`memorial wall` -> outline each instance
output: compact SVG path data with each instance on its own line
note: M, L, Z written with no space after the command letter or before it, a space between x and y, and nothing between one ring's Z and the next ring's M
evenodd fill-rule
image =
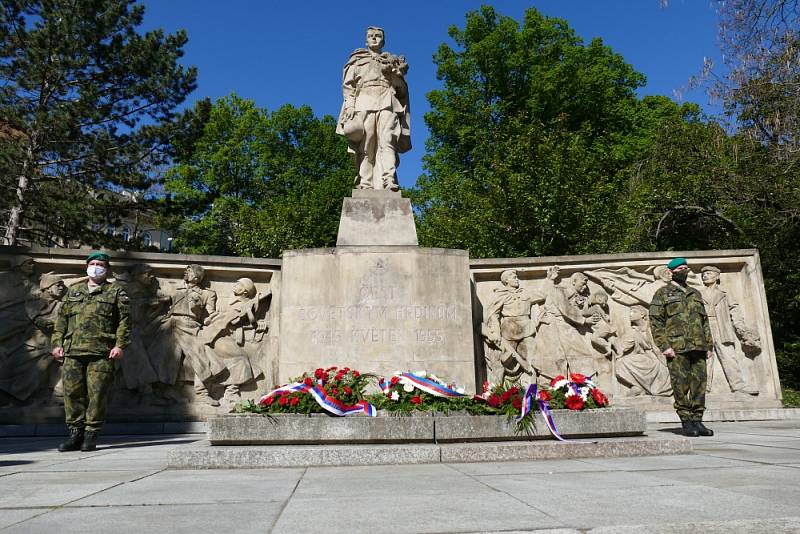
M465 251L403 247L343 247L286 252L284 260L143 253L110 253L113 278L128 289L134 341L120 360L109 413L111 421L201 420L209 414L229 412L237 402L253 399L308 369L338 365L386 375L398 370L431 370L474 391L486 380L544 381L568 371L593 375L615 404L669 411L672 403L668 372L649 332L647 307L655 290L666 281L663 267L674 253L470 260ZM0 248L0 423L63 421L60 367L50 354L49 336L68 285L85 282L85 250ZM710 318L717 356L709 361L709 408L763 408L780 406L780 389L757 251L741 250L684 252L693 272L688 281L701 292Z

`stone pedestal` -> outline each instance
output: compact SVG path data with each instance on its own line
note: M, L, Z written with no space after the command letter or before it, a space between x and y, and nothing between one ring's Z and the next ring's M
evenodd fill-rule
M352 194L352 198L344 198L336 247L347 246L417 246L418 242L410 200L402 197L400 193L387 190L355 190Z
M467 251L411 247L349 246L332 249L317 249L286 251L283 260L283 282L280 310L280 382L284 383L308 370L336 365L387 375L399 370L428 370L464 386L471 391L475 391L475 367L472 328L470 282Z

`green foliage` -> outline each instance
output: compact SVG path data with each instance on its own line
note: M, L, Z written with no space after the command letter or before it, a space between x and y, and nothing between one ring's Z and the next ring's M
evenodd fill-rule
M154 183L155 169L164 163L170 138L174 133L175 109L195 86L196 70L178 65L188 38L183 30L169 36L160 30L140 34L136 28L142 23L144 7L131 0L97 0L76 2L63 0L6 0L0 13L0 128L0 173L14 179L4 180L0 193L0 210L6 218L6 243L15 244L20 237L40 244L50 239L81 242L104 241L104 236L91 236L90 222L117 224L126 211L141 206L120 195L103 195L100 191L145 191Z
M627 177L624 171L651 141L662 122L679 119L684 110L665 98L636 99L635 90L644 84L644 78L597 38L585 46L563 20L544 17L534 9L527 10L522 27L512 18L498 16L492 8L486 7L468 14L464 29L449 29L457 48L442 44L434 59L444 87L428 94L432 110L425 117L431 131L425 163L427 174L420 177L413 197L419 210L419 232L422 245L467 248L473 257L557 255L621 250L618 236L625 234Z
M783 388L783 406L785 407L800 408L800 391L788 388Z
M271 113L256 107L252 101L232 95L215 102L211 107L201 133L178 154L179 163L168 171L165 186L170 198L166 203L177 231L174 244L179 251L191 253L278 257L283 249L332 246L335 242L342 199L351 187L353 173L345 142L335 134L335 123L333 117L316 118L307 106L297 108L287 105Z

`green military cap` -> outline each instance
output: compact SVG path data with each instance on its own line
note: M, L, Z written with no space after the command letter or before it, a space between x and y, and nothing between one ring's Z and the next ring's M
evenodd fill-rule
M86 264L93 260L97 260L104 261L108 264L110 261L109 256L102 252L93 252L88 255L86 259Z
M685 258L679 257L680 258L675 258L670 261L667 265L667 269L673 270L682 265L688 265L687 261Z

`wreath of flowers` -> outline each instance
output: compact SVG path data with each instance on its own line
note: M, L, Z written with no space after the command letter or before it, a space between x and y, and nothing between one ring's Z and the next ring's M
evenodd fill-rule
M606 407L609 405L609 399L592 381L589 377L579 373L571 373L568 379L561 375L556 376L550 383L550 388L541 390L537 396L538 400L548 401L554 409L563 408L576 411Z

